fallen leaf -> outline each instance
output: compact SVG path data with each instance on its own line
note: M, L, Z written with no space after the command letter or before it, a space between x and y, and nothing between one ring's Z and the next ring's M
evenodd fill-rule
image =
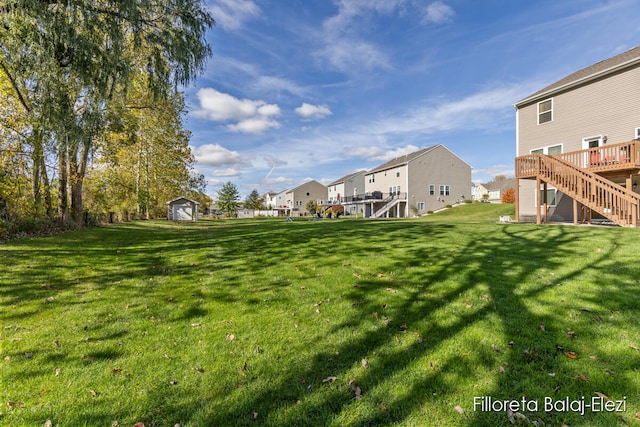
M406 332L408 330L408 326L405 324L407 323L400 325L400 331L402 332Z
M257 420L258 418L258 414L259 416L258 412L255 412L255 410L252 414L253 420Z
M98 396L97 395L97 393L93 390L89 390L90 394L94 397Z
M611 376L615 376L615 372L611 370L607 369L604 370L606 374Z
M387 288L386 289L386 290L395 294L396 292L397 294L397 290L389 287Z
M134 425L134 427L145 427L145 424L142 422L136 422Z
M630 345L630 348L637 351L640 351L640 347L639 347L635 345Z
M196 371L196 372L201 374L204 373L204 369L201 367L197 367L193 369Z
M465 413L464 409L460 406L455 406L455 408L454 408L459 414L464 415Z
M375 312L374 311L373 316L375 319L378 319L378 314L379 313Z
M587 312L591 312L591 309L587 307L583 307L579 309L582 311Z
M170 383L168 384L173 385L177 385L177 381L173 380L172 380L168 382Z
M163 356L164 358L169 359L170 359L170 356L168 354L164 353Z
M595 392L596 395L601 398L605 400L610 401L611 399L607 396L604 394L599 392Z
M545 330L545 326L544 324L540 324L539 327L541 331L547 331Z
M233 341L235 338L236 337L232 334L228 333L225 336L226 340L231 341Z
M564 353L568 358L573 359L577 359L577 357L578 357L576 353L572 351L568 351Z
M465 307L468 309L472 308L472 304L470 302L466 301L465 302Z
M356 384L355 379L351 379L348 384L354 392L355 394L355 398L357 399L361 399L362 395L362 392L360 387Z
M59 376L59 375L61 371L61 369L60 368L56 368L55 372L55 376Z
M505 368L502 366L499 367L499 372L502 373L506 372L505 371Z
M589 378L584 375L578 374L575 378L582 381L589 382L590 380Z
M334 376L330 376L322 380L323 383L331 383L336 381L337 379L338 378Z
M369 367L369 364L367 359L365 358L363 359L362 359L361 363L362 365L365 369Z
M192 322L191 327L197 327L201 326L200 323L193 323Z
M353 276L359 279L363 278L362 277L362 276L356 273L353 273Z
M491 345L492 350L497 351L495 352L499 352L501 351L499 347L494 344Z
M47 419L45 423L44 422L43 427L51 427L52 425L52 421L49 419Z
M113 420L111 427L119 427L119 423L116 419L114 422Z

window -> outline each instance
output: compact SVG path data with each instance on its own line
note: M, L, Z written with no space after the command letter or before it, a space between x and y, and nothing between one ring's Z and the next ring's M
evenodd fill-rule
M396 177L400 177L400 168L398 168L400 167L396 168Z
M545 154L549 155L560 154L562 153L562 146L560 143L559 145L549 146L536 149L530 151L531 154Z
M549 99L538 103L538 124L541 124L552 121L553 109L553 99Z
M449 196L450 194L450 186L448 185L440 185L439 190L440 197L441 196Z
M636 128L635 129L635 134L634 139L639 140L640 138L640 127Z
M582 147L583 149L594 148L598 147L603 145L604 141L604 137L601 135L597 136L583 138Z
M430 184L429 187L429 195L433 196L434 194L435 196L435 186L434 184Z
M369 182L370 183L374 183L375 181L375 174L371 174L373 175L370 175Z
M390 195L399 195L400 193L400 186L391 186L390 188L389 186L389 191Z
M425 209L425 202L417 202L417 207L418 211L424 211Z
M547 205L550 206L555 206L556 204L556 196L557 190L555 189L547 189ZM540 190L539 199L539 206L542 206L544 203L544 190Z

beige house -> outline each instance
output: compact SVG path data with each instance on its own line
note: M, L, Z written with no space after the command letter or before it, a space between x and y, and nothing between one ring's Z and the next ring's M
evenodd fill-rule
M361 206L366 217L406 217L419 215L464 201L471 198L471 166L465 162L443 145L435 145L389 161L373 169L365 174L364 192L342 198L346 211L351 205Z
M622 225L637 225L639 200L636 189L640 180L640 103L640 46L578 71L536 92L515 104L517 117L516 200L516 215L519 221L571 221L575 223L589 221L593 218L605 218Z
M322 205L326 203L328 195L328 191L327 187L314 180L306 182L295 188L281 193L277 196L278 203L285 203L277 208L285 208L289 216L302 216L311 214L315 214L315 212L308 212L306 206L309 201L315 201L318 205Z

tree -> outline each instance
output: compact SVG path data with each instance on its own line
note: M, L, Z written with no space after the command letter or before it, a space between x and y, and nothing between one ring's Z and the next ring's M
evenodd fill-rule
M83 184L94 143L109 125L108 106L126 93L137 70L143 70L148 78L148 86L156 97L164 98L176 85L190 83L201 70L212 50L203 37L214 22L201 0L135 0L105 1L71 0L61 3L55 0L15 0L0 4L0 70L11 84L12 94L28 114L32 124L34 163L34 198L38 193L37 184L42 175L41 160L44 137L49 131L53 143L52 152L58 157L58 217L66 222L70 207L74 221L79 221L82 213Z
M264 208L264 198L260 197L258 192L255 188L246 198L244 204L246 209L259 210Z
M306 204L306 210L313 215L314 215L317 213L318 207L317 202L314 200L309 200Z
M234 213L238 210L239 202L239 192L237 186L230 182L226 182L218 192L218 198L217 202L218 210L224 212L229 216L233 216Z
M509 188L508 188L503 191L501 201L502 199L502 203L515 203L515 189L511 187Z

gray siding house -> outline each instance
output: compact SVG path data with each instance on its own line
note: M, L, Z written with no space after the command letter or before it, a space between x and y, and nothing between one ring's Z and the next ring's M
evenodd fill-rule
M327 187L315 180L311 180L306 182L295 188L284 192L282 200L286 202L287 211L290 216L303 216L311 214L315 214L315 212L308 212L306 206L309 201L314 201L319 205L323 205L327 201L328 193Z
M519 221L582 221L601 216L618 222L618 216L623 223L635 222L638 214L634 193L639 181L637 159L638 152L637 141L640 135L640 46L580 70L536 92L516 103L517 137L516 143L517 215Z
M342 204L345 197L348 196L356 196L364 191L365 187L365 178L366 172L365 170L361 170L342 177L328 185L328 204ZM345 207L345 214L352 215L356 215L363 214L363 209L358 210L358 207L354 204Z
M443 145L435 145L389 161L373 169L365 174L365 185L364 192L351 196L346 196L343 201L346 210L349 205L361 206L366 217L406 217L424 214L471 198L471 166L456 155Z

